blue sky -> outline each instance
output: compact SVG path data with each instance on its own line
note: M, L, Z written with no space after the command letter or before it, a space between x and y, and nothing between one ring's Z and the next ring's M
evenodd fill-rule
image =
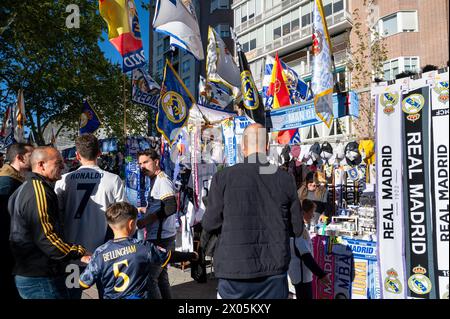
M147 61L149 61L149 47L150 17L150 12L142 8L141 4L144 3L148 4L150 0L135 0L136 5L138 9L139 19L141 31L141 35L145 54ZM122 58L119 53L108 40L108 36L107 32L103 32L103 38L106 40L104 41L99 40L98 42L101 49L104 53L105 57L113 63L117 63L122 65ZM103 19L99 14L98 19Z

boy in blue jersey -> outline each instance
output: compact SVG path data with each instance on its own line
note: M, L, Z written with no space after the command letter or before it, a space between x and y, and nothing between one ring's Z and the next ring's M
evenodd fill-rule
M148 281L150 268L151 264L158 264L164 267L170 262L193 261L198 259L197 253L190 253L172 252L156 246L148 241L141 241L131 238L136 230L137 217L138 213L136 207L124 202L114 204L107 209L106 214L107 221L114 233L114 239L109 241L103 245L96 249L86 269L80 276L80 286L86 289L90 287L96 283L103 288L103 298L108 299L146 299L148 294Z

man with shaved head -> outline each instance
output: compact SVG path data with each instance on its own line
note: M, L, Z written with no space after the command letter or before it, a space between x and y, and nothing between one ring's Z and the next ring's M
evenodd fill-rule
M11 196L8 203L8 209L11 216L10 239L11 248L15 261L13 272L15 276L15 283L21 297L25 299L65 299L69 297L65 282L65 269L68 262L73 259L80 259L86 254L86 250L81 246L65 242L61 239L62 227L59 214L57 197L53 189L55 182L61 178L61 173L64 166L62 157L58 150L52 147L38 147L31 153L31 160L32 172L26 181Z
M219 278L218 289L218 297L225 299L287 299L288 295L287 273L290 260L290 235L300 236L303 230L302 214L294 178L286 172L269 164L267 157L268 146L266 129L261 124L251 124L244 132L242 148L245 162L228 168L216 174L213 178L208 198L208 205L202 221L204 232L208 234L218 234L219 238L214 253L214 261L215 276ZM202 242L202 248L208 243Z

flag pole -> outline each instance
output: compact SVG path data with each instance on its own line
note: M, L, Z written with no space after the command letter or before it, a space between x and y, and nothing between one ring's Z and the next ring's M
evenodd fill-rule
M127 135L127 118L126 113L127 109L126 104L126 75L127 74L123 73L123 96L124 114L124 136L126 139Z

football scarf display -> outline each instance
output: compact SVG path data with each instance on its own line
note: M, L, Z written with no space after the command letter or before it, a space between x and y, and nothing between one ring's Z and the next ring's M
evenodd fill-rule
M380 279L382 287L381 293L383 299L406 299L406 293L405 267L404 226L403 203L402 158L402 125L401 96L400 85L382 88L376 96L376 114L377 118L376 125L377 138L376 143L377 195L377 233Z
M434 86L431 91L431 112L430 116L431 126L431 160L428 162L430 166L432 216L434 246L434 252L433 256L436 281L434 284L436 288L436 298L441 299L448 299L449 287L449 180L449 91L448 87L449 73L436 75Z
M404 201L405 223L406 261L408 285L407 296L413 298L432 298L434 268L430 268L429 262L432 256L431 233L431 224L429 210L428 194L430 193L429 184L426 178L426 170L425 163L428 154L427 141L427 111L430 106L429 99L430 90L428 86L411 90L402 99L402 113L404 131L403 135L404 159ZM417 85L415 81L411 83Z

